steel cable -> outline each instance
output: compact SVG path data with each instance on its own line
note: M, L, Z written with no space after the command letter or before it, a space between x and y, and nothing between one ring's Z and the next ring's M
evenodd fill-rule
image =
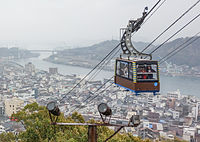
M182 18L191 10L200 2L200 0L199 0L194 4L185 12L177 19L169 26L161 33L150 43L141 51L141 53L145 51L147 49L159 38L166 32L174 25Z

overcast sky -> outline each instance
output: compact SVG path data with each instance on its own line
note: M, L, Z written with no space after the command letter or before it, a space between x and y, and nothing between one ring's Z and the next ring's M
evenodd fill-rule
M83 46L99 42L104 40L119 39L119 29L126 26L129 19L134 19L140 17L145 6L149 6L149 10L158 0L0 0L0 43L10 42L14 42L19 44L25 42L30 44L35 42L46 43L61 43L74 46ZM184 12L193 4L198 0L166 0L162 7L145 23L138 33L134 35L133 40L138 41L150 42L170 24ZM200 3L195 8L164 36L156 43L160 43L179 28L181 27L193 17L200 13ZM176 37L182 37L191 36L198 32L200 23L200 19L198 19Z

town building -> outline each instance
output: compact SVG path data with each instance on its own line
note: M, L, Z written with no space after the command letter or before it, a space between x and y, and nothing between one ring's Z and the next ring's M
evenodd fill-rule
M5 115L7 116L11 116L11 115L16 113L20 110L23 109L24 105L24 101L15 97L14 97L10 99L6 99L5 102Z

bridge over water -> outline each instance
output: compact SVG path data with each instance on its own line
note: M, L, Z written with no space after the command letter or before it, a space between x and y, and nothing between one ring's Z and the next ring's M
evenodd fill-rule
M60 51L58 50L49 50L45 49L37 50L39 49L35 50L29 50L27 51L34 52L55 52L53 53Z
M45 49L37 50L39 49L35 50L27 50L31 52L36 52L43 53L41 52L45 53L44 52L48 53L52 53L53 55L57 53L59 50L51 50Z

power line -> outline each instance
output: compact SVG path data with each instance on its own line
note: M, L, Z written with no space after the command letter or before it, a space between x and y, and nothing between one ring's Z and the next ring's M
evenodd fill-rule
M113 59L116 54L121 50L119 48L115 54L114 53L110 60L108 60L106 64L105 62L105 66L102 66L100 70L99 70L97 74L102 70L103 70L103 68L108 64L111 59ZM84 102L85 102L93 96L90 96L83 101ZM111 85L102 91L101 93L108 89L112 84ZM96 93L98 91L96 91L93 93L89 92L92 94ZM108 82L113 78L112 76L112 78L108 80ZM76 107L73 111L78 108ZM97 97L93 98L92 100L96 98ZM103 88L101 87L105 85L105 84L100 87ZM81 97L79 95L79 97L77 99ZM81 105L77 106L80 107L80 106ZM99 94L100 94L100 93L99 92Z
M161 59L158 61L160 62L166 58L168 56L179 49L185 44L189 42L198 35L200 34L200 32L198 32L198 33L194 35L194 36L190 38L180 45L173 50L169 53L166 55Z
M93 76L90 77L89 80L91 79L92 80L95 77L95 75L97 75L100 71L102 71L105 65L107 65L109 62L120 51L120 49L115 53L114 56L113 55L111 59L107 61L107 63L105 63L106 61L104 60L104 63L103 64L105 63L105 65L104 66L102 65L102 66L99 66L99 69L96 70L96 72L93 74ZM148 15L157 5L162 0L160 0L155 4L154 7L148 12ZM111 56L111 54L108 56L108 59ZM151 16L154 14L151 14ZM156 10L159 9L157 8ZM161 5L159 6L160 7ZM102 68L100 69L100 68ZM166 1L166 0L165 0ZM162 4L163 4L163 3ZM155 12L154 13L155 13ZM148 18L149 19L149 18ZM146 20L147 21L147 20ZM88 82L88 81L87 81ZM78 98L79 98L79 97Z
M113 52L113 57L112 54L109 56L107 61L106 60L104 61L104 65L101 66L99 66L98 70L96 70L96 72L93 74L93 76L91 76L89 79L91 79L91 80L94 79L95 76L104 69L104 67L108 65L109 62L114 58L117 53L118 53L121 49L118 49L115 53ZM112 56L112 57L111 56ZM111 58L110 57L111 57ZM110 58L110 59L109 59Z
M188 44L183 47L173 54L160 63L161 64L176 54L185 48L189 45L196 41L196 40L200 38L200 36L198 37L191 41L192 40L187 40L186 42L181 45L184 45L185 43L189 43ZM92 98L87 104L88 104L93 100L96 98L103 92L110 87L113 83L111 84L101 92ZM91 99L91 96L87 98L84 102L86 102L90 97ZM197 35L200 33L199 31L195 36L194 35L192 39ZM79 109L77 110L80 110L81 109L79 105ZM166 57L162 58L161 60L165 58ZM190 43L187 42L192 41ZM109 80L110 81L113 77ZM175 51L174 49L173 53ZM177 51L177 48L176 49Z
M87 101L87 105L96 98L102 93L112 86L113 83L112 83L103 90L95 96L90 100L89 101L88 103ZM78 109L78 110L79 111L81 108ZM92 96L91 95L91 97L92 97ZM86 102L86 101L85 100L85 102Z
M149 53L151 54L155 52L156 51L167 42L181 31L186 27L189 25L200 16L200 14L199 14L196 16L186 24L180 29L166 40L160 45L151 52Z
M103 87L110 81L111 81L113 77L112 77L108 80L102 85L93 93L91 94L95 94L97 92ZM72 112L73 112L78 108L80 108L81 105L80 104L77 108L76 106L72 111L71 110L69 114ZM86 98L82 103L84 103L93 96L90 96ZM105 91L105 90L106 89L102 90Z
M145 24L155 13L164 3L166 0L164 0L152 14L143 22L141 26ZM161 1L162 0L159 0L151 9L146 16L147 17L153 10ZM136 32L132 34L131 37L136 33Z
M200 38L200 36L199 36L193 40L189 43L181 48L180 49L169 56L164 60L159 64L165 63L164 62L178 53L187 47L198 39Z
M91 73L103 62L104 62L105 59L110 56L110 54L121 44L119 43L113 50L112 49L108 55L107 53L107 56L102 60L101 61L101 62L94 67L87 75L86 73L86 76L80 80L80 82L75 85L66 95L65 93L65 95L62 99L58 100L61 101L69 94L81 83L84 79L90 75L90 73ZM149 15L155 7L159 4L161 0L159 0L148 13L147 15ZM162 5L165 1L164 1L156 10ZM194 7L200 0L194 5L192 6ZM155 12L155 10L154 13L152 13L151 17Z
M85 78L86 80L86 76L87 78L91 72L92 73L102 62L104 65L106 58L109 58L110 57L112 52L114 52L115 48L116 50L117 48L120 44L120 42L105 58L97 65L96 65L94 69L93 69L82 79L81 80L78 84L77 84L66 94L65 95L60 101L62 100L76 88ZM161 0L159 0L151 9L147 14L147 16L152 12L155 7L159 4ZM99 69L97 69L95 73L94 72L93 77L91 75L90 80L92 78L98 73L96 72L98 71L98 72L99 73L104 67L103 64L101 70L100 67L102 66L99 67L100 70L99 71L98 70ZM114 55L112 58L120 51L118 50ZM155 13L155 10L153 14L151 14L151 15L148 19ZM159 6L160 7L166 0ZM107 64L109 61L105 64L107 65ZM156 12L158 9L157 7Z
M110 59L107 60L107 62L106 61L104 61L104 65L101 66L99 66L98 70L95 71L95 73L93 74L93 76L91 76L86 83L89 82L89 80L93 80L95 76L103 70L105 66L107 66L108 63L110 62L110 60L112 60L118 52L120 51L120 49L118 49L115 53L113 52L113 56L111 57L111 53L110 56L108 58L110 58ZM77 99L79 99L81 96L80 94ZM86 88L86 84L85 87L83 89L85 89ZM78 93L80 93L80 91ZM111 57L111 58L110 57Z
M83 81L84 80L99 66L108 56L110 56L111 53L119 47L120 43L118 43L118 45L113 49L99 62L89 73L84 76L85 77L81 79L69 92L62 97L59 101L60 102L68 95Z
M119 48L115 54L113 54L113 55L109 61L106 61L108 62L104 65L106 66L109 62L110 60L114 58L114 57L120 50ZM103 71L104 66L101 66L103 67L99 70L98 74L102 69ZM110 86L103 90L103 92L109 88L112 84ZM91 97L93 96L89 96L84 102L90 98ZM98 91L96 91L93 93L89 92L92 94L96 93ZM112 76L112 78L108 80L108 82L113 78ZM79 95L79 97L77 99L81 97ZM104 85L103 84L103 86L104 86ZM102 93L102 92L101 91L101 93ZM94 97L94 99L95 99L95 98Z
M147 14L146 16L148 16L153 10L161 1L162 0L159 0L151 9Z
M114 55L106 62L104 66L101 66L101 70L99 67L100 71L99 69L98 71L95 75L99 73L101 71L102 71L105 66L108 65L108 64L115 56L121 49L119 49L114 53L116 54L112 54Z
M162 44L155 49L149 54L151 54L157 50L158 49L169 40L178 33L182 30L197 18L200 16L200 14L198 15L194 18L188 23L179 30L173 35ZM104 59L90 72L76 85L73 89L66 94L72 93L70 92L80 84L80 82L81 82L95 69L100 65L100 63L104 62L105 59L110 56L110 54L121 44L118 44ZM103 87L101 86L98 90ZM66 95L65 96L60 100L64 99L64 98ZM89 99L90 97L85 100L85 101ZM199 3L200 0L198 1Z
M159 38L166 32L174 25L184 16L197 5L200 1L200 0L199 0L194 4L185 12L177 19L169 26L160 34L150 43L140 52L142 53L143 52L148 48Z
M194 36L179 46L174 50L173 51L173 52L177 50L178 48L187 43L190 41L192 42L190 42L190 43L186 45L182 48L176 52L172 55L167 58L167 59L160 63L161 64L165 61L173 56L185 48L189 45L196 41L196 40L200 38L200 36L196 38L193 40L192 41L190 40L197 36L200 32L198 32L198 33L194 35ZM89 103L93 100L100 95L100 93L98 94L94 97L87 103ZM111 83L111 85L107 87L107 88L102 91L104 91L112 85ZM160 60L161 61L162 60L167 56L169 55L166 55L165 57ZM87 99L86 99L87 101L90 97ZM79 110L82 108L77 109ZM171 52L170 53L171 55Z
M163 5L166 0L164 0L161 4L160 6L159 4L159 6L150 16L145 22L147 22L153 14L155 14L156 11ZM151 9L147 14L147 16L151 13L156 6L162 1L160 0L151 8ZM99 69L98 73L97 72L97 70L95 74L94 72L94 75L97 74L104 68L104 66L102 66L101 70L99 66L100 71ZM114 55L110 60L115 56L115 54L117 54L118 53L120 49L114 54ZM89 99L91 97L89 96L85 101ZM109 61L105 64L107 65ZM93 98L92 100L96 98L97 97ZM74 111L76 108L73 110ZM93 78L92 76L91 78Z
M111 50L109 54L107 54L107 56L98 64L86 75L85 76L85 77L80 80L80 82L75 85L68 93L63 96L65 97L62 97L59 101L59 102L63 100L66 96L72 92L85 78L86 80L86 76L87 77L102 63L109 55L110 57L110 54L122 43L119 43L112 51ZM147 14L146 16L148 16L153 10L160 2L162 0L159 0L151 9Z
M164 0L155 10L143 23L142 25L146 23L155 13L166 1L167 0Z

